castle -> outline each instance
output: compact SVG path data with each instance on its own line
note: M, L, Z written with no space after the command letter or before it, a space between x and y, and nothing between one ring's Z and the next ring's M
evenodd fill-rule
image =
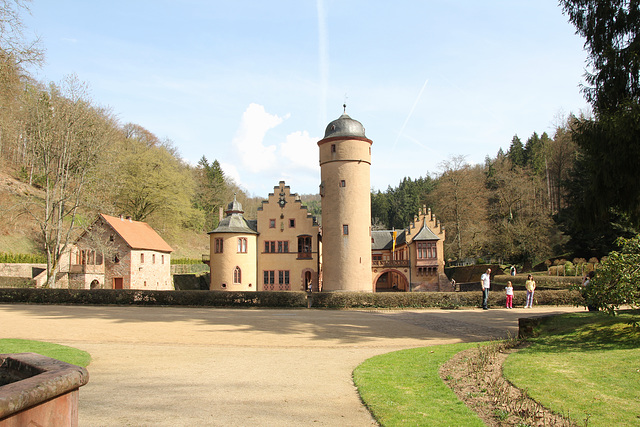
M366 137L364 127L345 113L326 127L324 138L318 142L321 173L320 191L322 208L322 227L307 211L296 194L282 180L258 210L256 220L244 219L242 205L236 200L230 202L217 228L210 232L210 289L233 291L320 291L324 292L447 291L451 289L444 273L443 246L445 231L430 210L424 207L414 216L414 220L403 230L374 231L371 226L370 175L372 141Z

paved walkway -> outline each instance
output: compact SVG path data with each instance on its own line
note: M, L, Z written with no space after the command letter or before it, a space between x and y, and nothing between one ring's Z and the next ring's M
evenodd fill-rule
M368 357L406 348L503 337L517 334L517 318L581 310L573 307L537 307L533 309L364 311L176 308L19 305L0 305L0 337L50 341L86 350L94 357L89 367L90 382L80 390L79 422L81 426L303 426L367 426L376 424L360 401L352 380L352 370Z

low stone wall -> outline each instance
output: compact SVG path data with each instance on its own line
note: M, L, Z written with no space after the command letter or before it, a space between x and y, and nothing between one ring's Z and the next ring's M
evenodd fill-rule
M35 264L13 263L0 263L0 277L17 277L28 278L30 279L35 277L43 271L46 270L46 264Z

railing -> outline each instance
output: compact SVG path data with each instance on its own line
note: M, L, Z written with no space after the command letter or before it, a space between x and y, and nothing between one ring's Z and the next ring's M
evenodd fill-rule
M410 267L410 261L408 260L373 260L372 263L372 267L381 268L390 268L394 267L398 268L405 267Z

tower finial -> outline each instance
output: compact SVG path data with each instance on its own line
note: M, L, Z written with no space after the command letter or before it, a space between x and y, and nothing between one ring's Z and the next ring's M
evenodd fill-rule
M344 103L343 106L343 113L346 114L346 103Z

